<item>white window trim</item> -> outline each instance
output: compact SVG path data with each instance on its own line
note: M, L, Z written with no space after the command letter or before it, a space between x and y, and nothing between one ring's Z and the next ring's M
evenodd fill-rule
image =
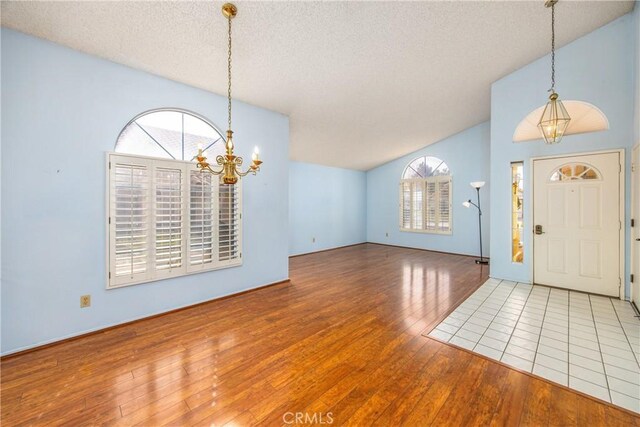
M238 259L219 261L219 221L214 222L214 253L215 261L208 267L196 269L189 265L190 229L190 211L191 197L189 189L190 171L198 170L195 163L187 161L167 159L111 152L107 152L105 158L106 182L106 216L106 289L113 289L195 274L227 268L241 266L243 262L242 247L243 247L242 188L241 180L235 185L238 192L238 209L239 213L238 224ZM183 187L183 216L184 220L183 227L182 252L183 261L181 268L158 272L149 268L148 276L137 280L126 281L125 283L116 283L112 259L111 234L115 226L115 221L111 221L111 163L118 158L125 158L139 161L143 164L164 167L181 168L183 172L183 179L185 183ZM215 205L216 217L219 218L219 200L218 193L216 189ZM150 253L148 260L150 265L155 256ZM150 204L155 205L155 197ZM153 178L151 187L155 188ZM155 237L155 228L152 233ZM154 249L150 247L150 252Z
M421 178L401 179L399 186L399 225L400 231L405 232L428 234L451 235L453 232L453 223L452 200L453 191L452 184L452 175L441 175L439 176L433 176L425 178ZM425 216L427 203L426 190L426 183L430 182L448 182L449 186L449 230L434 230L407 228L403 227L403 183L421 183L422 187L423 201L422 211L423 217L423 227L426 222ZM413 214L414 210L411 207L410 212L410 218L409 223L413 225ZM439 223L440 215L439 209L436 209L436 223ZM411 191L411 205L413 208L413 191ZM440 193L436 193L438 198Z

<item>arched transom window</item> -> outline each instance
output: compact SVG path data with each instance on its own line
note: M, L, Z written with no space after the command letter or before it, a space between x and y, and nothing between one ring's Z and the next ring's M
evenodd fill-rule
M596 180L601 179L601 176L597 169L587 164L579 163L570 163L561 166L552 173L549 179L553 182L557 182L581 180Z
M423 156L413 160L405 167L400 184L400 230L405 231L413 231L444 234L451 234L451 181L450 170L447 164L439 158L428 156Z
M403 174L403 179L427 178L434 176L443 176L451 174L448 167L444 161L438 158L429 156L425 156L414 159L411 163L409 163L406 167Z
M175 109L163 109L145 112L137 116L127 124L118 137L115 147L115 152L161 158L190 161L194 159L200 144L208 157L214 159L217 154L223 154L225 142L222 133L212 124L204 118L191 112Z

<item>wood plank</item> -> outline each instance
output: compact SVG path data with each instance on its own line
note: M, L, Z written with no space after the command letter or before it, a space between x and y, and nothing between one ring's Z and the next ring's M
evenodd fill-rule
M487 360L479 357L474 356L471 360L466 372L456 384L452 391L433 419L429 419L429 423L432 422L437 425L466 425L465 420L470 416L474 414L475 408L472 403L477 397L477 390L492 373L492 368L496 366ZM418 412L421 420L426 423L425 415ZM408 423L412 423L410 418Z
M548 425L551 401L551 393L554 387L552 384L541 380L532 379L529 386L528 394L520 421L520 424L524 426L533 426Z
M514 370L509 370L505 383L500 396L500 401L497 406L493 417L491 421L491 426L515 426L519 425L520 420L527 395L527 391L531 377L522 374Z
M551 400L549 410L549 426L578 426L577 412L578 408L578 399L581 397L568 389L554 387L551 392Z

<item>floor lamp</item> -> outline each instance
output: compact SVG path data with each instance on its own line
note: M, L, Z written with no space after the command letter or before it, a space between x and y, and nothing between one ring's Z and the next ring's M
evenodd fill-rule
M485 185L485 181L479 181L475 182L471 182L470 185L476 189L477 195L477 204L472 202L470 199L466 202L462 202L464 207L468 208L473 205L478 209L479 236L480 248L480 259L475 260L476 264L482 264L484 265L489 264L489 261L483 257L482 232L482 213L480 205L480 189Z

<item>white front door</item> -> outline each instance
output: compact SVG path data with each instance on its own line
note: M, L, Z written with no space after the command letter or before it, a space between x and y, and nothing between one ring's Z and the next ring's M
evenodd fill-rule
M533 160L534 283L618 297L620 293L620 172L620 153L598 154Z
M636 145L632 153L632 207L631 214L634 221L634 226L631 230L632 260L632 274L635 276L632 284L632 298L636 306L640 308L640 145Z

